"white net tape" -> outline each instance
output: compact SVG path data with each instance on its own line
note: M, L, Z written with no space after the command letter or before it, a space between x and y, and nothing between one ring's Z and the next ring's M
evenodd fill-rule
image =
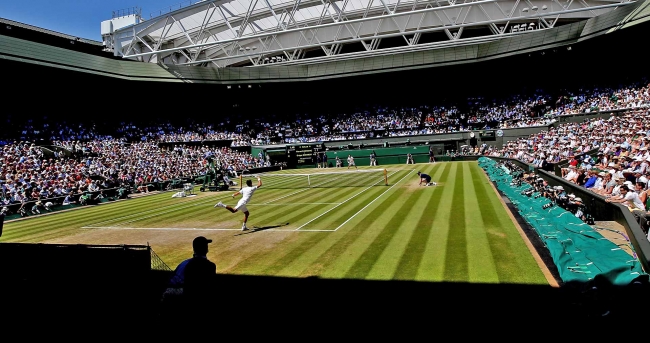
M243 174L242 178L242 182L245 186L246 180L252 180L253 185L257 184L256 178L261 176L264 188L313 188L320 187L324 188L339 187L366 187L376 185L386 185L385 170L381 169L366 169L364 170L352 170L339 172L307 173L247 174Z

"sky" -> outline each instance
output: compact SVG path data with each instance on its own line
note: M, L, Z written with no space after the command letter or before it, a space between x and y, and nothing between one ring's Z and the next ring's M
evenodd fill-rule
M195 4L196 0L60 0L29 0L15 1L1 0L0 5L0 18L7 19L78 37L94 40L101 41L100 26L102 21L111 19L113 11L136 7L141 7L143 19L149 19L151 13L158 13L163 9L167 9L171 6L178 8L179 4L187 5L191 2Z

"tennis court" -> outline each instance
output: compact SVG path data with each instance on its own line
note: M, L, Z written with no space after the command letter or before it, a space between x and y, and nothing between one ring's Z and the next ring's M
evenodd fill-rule
M299 169L300 175L284 176L262 175L263 185L254 195L250 203L249 231L240 231L243 214L212 207L218 201L234 206L238 200L230 197L236 190L221 192L199 192L193 197L172 198L170 192L6 223L4 234L0 241L15 242L102 244L149 244L171 269L191 254L191 240L199 234L213 239L208 257L217 264L219 273L245 275L305 277L314 276L337 279L441 281L549 285L548 274L529 247L477 162L440 162L435 164L395 165L354 169ZM418 186L417 170L429 174L439 185L427 187ZM295 169L273 174L297 174Z

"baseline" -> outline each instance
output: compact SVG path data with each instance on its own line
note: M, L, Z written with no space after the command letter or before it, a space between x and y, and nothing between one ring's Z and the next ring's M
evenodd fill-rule
M95 226L91 227L82 227L82 229L93 229L116 230L147 230L170 231L230 231L249 232L272 231L295 232L295 229L258 229L252 228L247 231L243 231L240 229L212 228L186 228L164 227L144 228L146 227L130 227L108 226L100 226L98 227ZM304 230L298 232L334 232L334 230Z

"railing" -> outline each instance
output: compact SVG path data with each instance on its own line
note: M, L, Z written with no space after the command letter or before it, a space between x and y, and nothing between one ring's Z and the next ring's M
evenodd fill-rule
M141 17L141 13L142 9L139 7L131 7L129 8L117 10L112 11L112 19L132 15L136 15Z
M163 15L182 8L184 7L188 7L194 4L205 1L206 0L187 0L180 3L174 4L159 10L160 11L155 11L150 13L149 16L150 19L154 17L161 16Z

